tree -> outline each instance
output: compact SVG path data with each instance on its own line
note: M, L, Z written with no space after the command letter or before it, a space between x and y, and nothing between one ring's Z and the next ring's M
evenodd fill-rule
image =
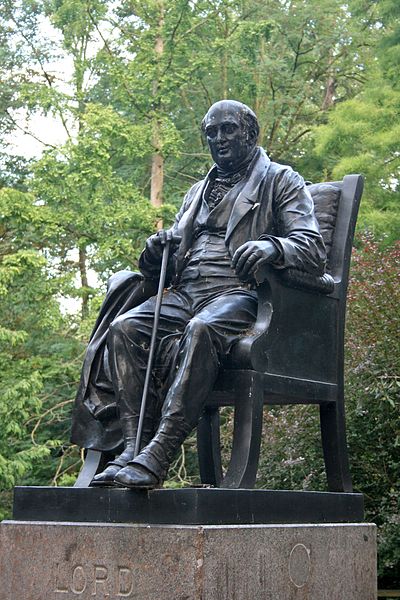
M83 347L82 339L87 338L98 304L95 290L88 286L88 267L97 268L99 278L122 267L133 267L138 250L154 227L158 215L150 211L143 196L121 167L121 158L127 160L144 155L148 130L135 127L111 108L88 102L98 54L93 54L93 13L99 21L103 14L105 3L91 2L91 18L86 11L90 3L71 2L4 2L1 25L9 61L1 66L12 68L2 79L4 104L1 125L4 133L16 125L15 110L25 108L31 116L37 113L59 115L65 127L67 142L57 148L48 146L41 159L29 165L4 155L10 166L3 178L3 186L12 184L21 190L5 188L0 191L2 220L0 246L1 307L0 312L2 385L0 409L4 425L0 437L0 487L7 489L24 477L26 481L57 482L79 458L75 449L68 445L70 409L78 382ZM59 298L77 295L82 299L82 320L73 316L62 315ZM69 83L58 80L51 64L59 56L70 56L73 66ZM41 26L51 17L61 36L45 41ZM6 97L7 86L10 82L12 94Z
M110 270L134 265L138 250L160 216L146 209L146 202L135 181L124 169L125 164L150 155L152 131L150 125L136 125L111 108L91 102L91 95L108 42L105 36L108 3L103 0L92 0L87 3L71 0L49 0L33 3L22 0L16 3L3 0L4 10L2 25L10 56L11 71L5 78L4 88L12 80L13 100L12 108L24 108L30 116L40 113L58 116L64 126L67 142L62 146L54 147L48 146L42 158L32 166L28 189L34 193L47 215L47 225L43 235L46 242L46 251L68 279L61 291L81 298L83 316L88 316L90 299L95 291L89 287L88 269L94 269L103 279ZM70 76L66 79L59 79L54 67L59 58L69 59L71 67ZM4 115L4 130L17 122L8 108ZM43 27L49 28L52 33L48 41L44 41Z
M392 240L398 220L395 204L398 194L398 96L399 18L397 0L352 0L347 6L338 0L289 0L258 2L251 0L148 0L144 1L72 0L0 0L0 123L3 171L0 182L0 365L2 369L1 416L6 426L0 434L0 480L6 489L16 481L32 483L71 483L80 465L79 451L68 444L69 412L77 384L82 355L108 274L122 268L134 268L140 247L162 219L167 227L188 186L203 177L211 162L198 122L214 101L230 96L251 105L260 116L261 142L276 161L287 162L315 181L339 177L352 170L363 170L367 180L360 223L378 232L389 231ZM396 432L391 432L397 409L394 403L396 356L392 302L398 302L391 286L395 250L381 250L371 240L358 243L348 325L348 426L355 484L368 493L368 515L380 520L381 575L393 581L396 562L394 516L397 485ZM265 446L261 463L259 486L324 489L325 479L316 418L304 407L268 411L265 421ZM13 155L4 142L6 134L21 127L45 142L43 156L30 162ZM57 116L65 131L65 142L53 145L30 127L36 114ZM173 486L196 476L193 438L171 471ZM65 315L60 308L59 298L80 297L82 314ZM222 415L226 425L223 443L229 447L231 413ZM373 448L377 437L382 440L382 451L378 457ZM71 65L65 74L60 73L60 63ZM94 286L89 286L89 273L95 272ZM370 434L366 445L364 429Z
M61 313L57 297L59 286L57 278L49 272L45 258L38 248L37 226L41 224L42 217L32 195L22 192L3 188L0 192L0 212L2 219L0 230L0 355L1 389L0 414L2 425L0 432L0 488L7 490L43 460L49 461L50 452L61 444L59 436L53 435L39 441L30 438L35 421L46 408L50 398L54 405L65 400L65 393L77 380L76 366L71 368L72 357L77 354L78 343L71 334L71 327Z
M330 113L327 124L318 128L315 135L316 143L316 153L319 158L328 178L341 178L345 173L360 172L364 174L366 183L359 222L359 227L371 229L378 237L386 237L387 244L397 238L400 224L398 208L399 194L400 158L398 147L398 141L400 133L400 91L397 78L393 75L397 70L400 53L400 16L397 3L388 0L379 4L374 3L369 3L376 11L371 27L380 31L379 42L377 46L377 61L370 64L367 73L368 80L362 91L354 98L337 104Z
M153 150L151 162L138 161L130 166L150 197L160 196L178 204L190 183L199 179L210 166L210 160L199 127L199 119L214 101L227 97L239 98L255 108L261 121L261 144L266 146L273 158L299 166L303 165L311 129L332 105L332 90L341 97L352 95L362 86L367 48L363 34L356 27L342 3L336 0L322 2L271 2L267 5L250 1L230 0L222 3L218 0L190 3L176 0L167 4L154 0L147 2L116 3L108 21L118 34L105 46L104 69L93 91L95 100L109 103L136 124L151 125ZM151 176L151 166L161 175L158 179ZM159 184L163 180L162 192Z

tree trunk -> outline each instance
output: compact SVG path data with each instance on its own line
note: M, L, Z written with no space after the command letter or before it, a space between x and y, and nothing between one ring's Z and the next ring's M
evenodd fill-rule
M336 82L334 78L330 76L327 81L325 92L325 96L322 105L322 110L326 110L330 108L332 105L334 101L334 97L336 86Z
M159 207L162 205L162 199L163 185L164 173L163 169L164 165L164 161L163 157L161 153L156 151L152 156L151 177L151 196L150 198L152 206ZM154 142L158 141L155 138ZM155 128L158 127L156 123Z
M160 131L161 123L156 113L153 124L153 143L154 153L152 157L151 174L151 182L150 201L153 206L158 207L162 205L163 184L164 180L164 159L161 152L161 142ZM161 61L164 51L163 27L164 25L164 0L159 0L158 5L159 11L158 32L155 44L155 53L157 62L160 70L161 66ZM155 108L159 113L161 110L162 100L157 100L157 96L159 89L159 76L153 81L153 95ZM161 219L157 224L158 229L163 228Z
M88 285L87 270L86 261L87 257L86 252L86 247L82 246L84 247L79 247L79 269L81 282L82 296L82 301L81 314L83 320L88 314L88 304L89 300Z

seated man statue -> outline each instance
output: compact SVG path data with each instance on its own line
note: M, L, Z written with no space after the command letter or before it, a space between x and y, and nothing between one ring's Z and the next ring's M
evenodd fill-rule
M314 214L313 202L302 177L289 167L272 162L257 142L259 128L256 116L250 108L238 101L224 100L211 106L201 123L215 164L205 178L190 189L171 229L159 232L149 238L139 260L139 266L145 282L158 279L164 241L171 240L167 274L169 288L164 292L157 335L158 346L170 351L175 340L175 360L164 376L163 394L157 387L157 377L153 376L144 423L141 452L133 457L156 300L153 295L108 323L103 359L106 364L100 383L87 385L86 396L80 392L77 401L96 414L96 402L89 396L99 397L108 384L114 397L116 420L123 434L123 451L94 478L92 485L116 485L133 488L153 488L162 484L171 463L185 439L196 426L215 383L221 364L235 342L251 328L256 319L257 307L256 279L258 269L267 262L278 269L293 267L319 275L324 272L325 249ZM82 445L82 430L90 426L80 422L74 426L81 434L73 434L72 439ZM79 405L75 410L75 422L79 417ZM85 447L97 447L92 442Z

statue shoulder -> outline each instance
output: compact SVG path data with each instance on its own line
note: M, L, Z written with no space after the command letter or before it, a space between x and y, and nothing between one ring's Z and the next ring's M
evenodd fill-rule
M303 188L305 184L304 178L296 171L290 166L271 161L267 176L271 178L274 181L275 185L281 188Z
M193 185L186 194L184 198L180 209L175 218L175 222L174 227L180 222L184 215L189 209L191 204L196 197L199 189L203 184L205 180L201 180Z
M182 205L182 209L187 210L195 197L197 192L201 186L205 183L206 179L204 179L195 183L188 191L185 195Z
M185 196L185 199L193 199L194 196L200 187L205 183L206 179L202 179L194 184L188 191Z

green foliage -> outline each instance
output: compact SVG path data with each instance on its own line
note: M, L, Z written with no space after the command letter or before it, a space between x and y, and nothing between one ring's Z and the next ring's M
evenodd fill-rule
M398 281L400 273L400 246L398 242L393 246L382 251L372 237L364 237L360 249L354 251L352 283L350 287L347 335L347 383L349 444L353 475L357 488L365 494L368 518L379 525L379 574L384 584L399 587L400 557L398 542L400 531L399 504L400 492L399 478L400 466L400 405L399 401L400 383L400 355L398 341L400 322L398 307L400 300Z
M316 134L316 149L318 156L323 157L323 164L327 169L329 178L337 179L350 172L363 173L365 177L365 191L362 202L359 223L359 228L368 228L379 236L388 235L388 242L393 241L397 236L400 229L400 220L398 208L399 196L400 157L398 151L398 141L400 133L400 92L395 90L382 80L376 87L376 79L373 86L358 97L339 105L331 112L328 124L320 127Z
M34 167L32 189L42 204L47 221L44 231L49 249L57 258L64 273L69 267L72 272L79 271L79 263L71 263L70 253L77 247L84 248L87 254L87 267L91 267L103 277L116 270L133 266L146 237L152 232L158 215L150 209L148 202L126 176L120 166L123 159L132 160L148 152L148 135L146 130L130 123L111 108L89 104L82 120L82 128L76 141L70 141L56 150L46 152Z
M2 215L0 269L0 364L1 382L0 405L0 488L4 491L23 481L49 483L57 471L60 460L58 456L64 440L68 439L69 415L65 411L71 404L77 384L82 350L76 328L61 312L58 299L60 284L43 252L32 247L37 243L35 227L42 227L41 206L37 206L29 194L3 189L0 193L0 211ZM4 492L1 497L0 512L3 518L9 502L8 495Z
M0 362L1 384L0 411L0 486L5 489L10 488L38 461L47 456L55 441L34 445L29 443L29 420L39 415L42 408L42 402L40 395L43 390L43 378L37 367L40 359L36 351L40 349L35 336L54 326L59 311L58 305L50 295L52 284L44 274L45 259L37 250L23 248L24 230L29 235L32 223L35 219L35 208L29 195L10 190L0 190L0 212L2 216L1 235L0 274ZM37 307L38 297L41 304Z
M349 441L355 485L366 494L368 517L379 524L380 574L384 585L398 585L398 450L398 352L395 334L398 294L393 278L399 251L393 245L399 226L399 93L398 75L400 30L398 0L298 0L294 1L216 0L139 0L0 0L0 119L2 172L0 178L0 419L0 509L4 515L10 504L9 490L14 483L72 485L81 462L79 450L68 444L70 411L78 381L84 347L100 305L106 277L120 268L135 268L140 249L161 218L167 226L188 187L204 175L211 163L198 123L212 102L228 96L248 103L258 114L261 128L260 142L275 160L291 164L313 181L337 178L354 171L365 173L366 185L359 223L362 230L367 229L384 238L385 251L370 238L359 241L354 257L348 319L346 376ZM319 425L314 407L291 407L266 411L259 487L325 489L325 476L319 438ZM65 143L52 146L45 141L43 156L30 161L13 154L5 136L21 127L28 132L37 114L56 117L65 129ZM170 471L169 487L196 480L198 473L193 436ZM163 207L150 207L151 162L156 153L164 160ZM232 427L232 410L223 411L223 455L229 457ZM79 300L80 314L69 309L72 299ZM60 72L59 64L69 65L69 72Z
M398 342L400 298L398 280L400 273L400 248L397 244L384 249L370 236L364 236L358 243L359 248L354 251L353 256L347 318L345 383L348 442L354 488L365 495L367 520L378 524L379 560L379 574L382 587L396 587L400 584L399 576L400 557L398 543L400 531L399 505L400 491L399 481L400 463L400 405L399 401L400 381L400 355ZM262 453L258 486L275 489L294 489L327 490L320 438L318 413L314 406L269 409L265 415Z
M386 244L398 238L400 223L398 207L399 199L400 156L398 149L398 141L400 133L400 93L397 74L400 43L400 13L398 9L398 3L392 0L385 0L378 5L374 2L354 2L355 15L363 14L364 24L374 32L376 55L375 60L369 65L368 80L358 95L337 105L328 118L328 122L316 130L315 135L316 145L315 152L328 178L337 178L351 172L359 172L365 175L366 185L358 225L360 229L369 229L378 237L386 236ZM373 6L373 11L365 11L369 4ZM376 40L376 31L382 32Z

